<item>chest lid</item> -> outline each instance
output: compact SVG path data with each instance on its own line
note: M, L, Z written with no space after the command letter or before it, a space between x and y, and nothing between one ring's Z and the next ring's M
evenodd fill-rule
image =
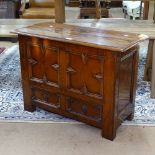
M15 33L28 36L33 36L41 38L44 38L52 40L70 43L75 44L84 45L86 46L98 48L105 49L113 51L122 52L137 44L141 41L148 39L147 35L141 34L129 33L100 29L94 28L77 26L64 24L60 24L49 22L45 22L47 23L42 23L36 24L26 27L15 30L14 33Z

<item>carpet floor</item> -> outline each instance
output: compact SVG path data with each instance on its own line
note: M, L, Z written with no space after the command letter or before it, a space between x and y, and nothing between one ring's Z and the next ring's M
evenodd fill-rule
M24 111L23 104L23 98L21 82L20 71L20 67L19 54L18 45L15 45L7 50L6 52L1 54L0 57L0 111L0 120L24 121L45 121L66 122L76 122L72 120L61 116L56 114L50 113L41 109L38 108L35 112L31 113L31 112ZM146 58L146 51L141 51L140 54L139 70L138 75L138 80L137 84L138 86L136 96L135 115L133 121L127 121L123 123L128 125L130 125L128 124L151 125L155 125L155 101L154 99L150 99L150 83L142 80L144 68L144 66Z
M155 149L155 143L154 139L155 135L155 127L127 126L122 126L118 129L116 138L113 142L105 139L101 137L101 130L84 124L55 123L0 123L0 154L3 155L44 155L42 154L49 155L80 155L78 154L85 155L125 155L154 155Z

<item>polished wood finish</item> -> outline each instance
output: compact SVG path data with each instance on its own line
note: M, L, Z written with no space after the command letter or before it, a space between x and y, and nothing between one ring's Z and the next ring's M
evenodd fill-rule
M102 136L113 141L116 135L116 130L123 120L126 119L132 118L134 111L134 107L136 84L137 71L138 53L138 42L147 38L147 37L143 35L103 30L92 28L87 28L62 24L55 24L50 22L50 23L35 24L35 25L16 30L19 36L20 54L22 78L24 97L24 106L25 110L31 111L35 110L35 107L40 107L46 110L75 119L100 128L102 129Z
M46 37L48 39L71 43L76 44L88 46L96 48L98 48L110 50L122 52L127 50L132 46L140 41L145 39L148 38L146 35L142 34L141 35L137 34L123 32L111 31L100 29L92 28L86 27L88 28L64 24L60 24L49 22L47 23L41 23L30 26L16 30L19 34L26 34L33 35L37 37L42 36Z
M124 32L129 32L143 34L148 35L150 39L149 41L151 41L151 38L154 42L155 38L155 35L154 26L153 20L134 20L110 18L105 18L107 19L98 19L100 20L94 19L86 19L66 20L66 23L72 25L76 25L88 27L93 27L102 29L107 30L114 30ZM31 23L31 24L36 22L36 20L25 20L17 19L13 20L9 19L1 19L1 25L0 36L5 37L16 37L16 34L10 33L13 29L22 27L23 26L28 24L26 23ZM152 66L152 64L148 61L146 62L150 64L147 64L146 67L145 71L146 69L145 75L144 74L145 79L151 79L147 76L151 74L146 74L152 72L148 70L153 67L147 67L148 66ZM152 58L153 58L151 54L155 52L154 48L149 48L151 49L147 52L152 52L149 54L152 61L154 61ZM155 96L155 93L152 89L151 93L152 95L150 96ZM38 22L48 21L43 19L39 21ZM155 78L152 78L152 82L153 80L154 82ZM152 70L153 72L155 71L153 70Z
M80 26L96 28L107 30L111 30L123 32L136 33L140 34L144 34L148 36L149 36L150 39L155 39L155 33L154 29L155 23L154 25L153 20L132 20L121 18L103 18L99 19L78 19L66 20L66 22L67 24Z
M102 19L102 18L100 19L78 19L66 20L65 24L74 25L88 27L97 28L107 30L111 30L123 32L135 33L144 34L148 36L149 36L149 38L155 39L155 35L154 26L153 20L132 20L121 18L106 18ZM15 34L11 33L12 30L34 24L38 22L38 23L50 21L48 22L53 22L56 20L52 19L0 19L1 22L0 23L1 28L0 33L1 31L0 35L7 36L17 36L17 34Z

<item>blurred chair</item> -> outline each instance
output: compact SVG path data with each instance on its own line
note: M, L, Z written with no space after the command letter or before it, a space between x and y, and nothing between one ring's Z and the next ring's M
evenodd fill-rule
M26 9L25 7L26 5L26 1L28 0L22 0L22 2L19 14L20 14L20 18L29 18L33 19L38 18L50 19L54 19L55 17L55 0L29 0L29 8Z
M122 5L123 5L124 16L126 19L126 15L130 16L134 20L137 18L141 18L142 13L143 11L144 5L142 1L123 1Z

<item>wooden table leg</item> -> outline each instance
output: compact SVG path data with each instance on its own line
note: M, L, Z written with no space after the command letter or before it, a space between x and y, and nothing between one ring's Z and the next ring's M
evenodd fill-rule
M56 0L55 3L55 22L58 23L64 23L65 21L65 5L64 0Z
M149 7L149 1L144 1L144 5L143 14L143 20L147 20L148 19Z
M151 81L151 76L152 64L152 60L153 46L154 41L155 40L151 39L150 38L148 47L147 58L145 67L144 76L144 81Z
M152 70L151 83L151 98L155 98L155 40L153 40L153 46L152 59Z
M155 24L155 1L154 3L154 9L153 18Z

